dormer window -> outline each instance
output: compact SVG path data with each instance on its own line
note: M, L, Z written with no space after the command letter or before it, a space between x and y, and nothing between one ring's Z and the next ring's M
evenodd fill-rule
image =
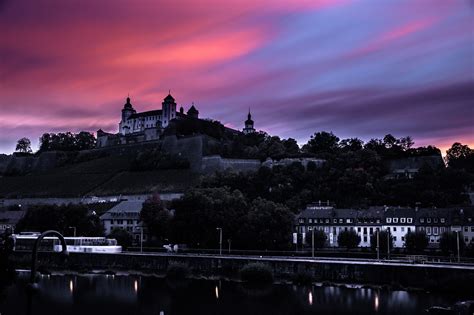
M427 218L427 223L431 223L431 218Z
M413 221L413 219L411 218L407 218L407 223L412 223Z
M406 221L406 218L400 218L400 222L403 223L407 222Z
M420 223L424 223L425 221L425 219L423 218L421 218L419 219Z
M398 218L393 218L393 223L398 223Z
M445 223L445 218L440 218L440 222L443 223Z
M392 221L392 218L386 218L386 222L389 223L393 222Z

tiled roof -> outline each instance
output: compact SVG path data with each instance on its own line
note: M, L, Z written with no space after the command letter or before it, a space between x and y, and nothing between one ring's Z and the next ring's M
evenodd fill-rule
M139 217L143 205L143 201L123 201L118 204L105 213L100 217L101 220L120 219L135 219Z

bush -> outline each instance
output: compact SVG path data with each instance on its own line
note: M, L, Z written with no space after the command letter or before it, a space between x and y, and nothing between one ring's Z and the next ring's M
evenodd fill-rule
M315 249L324 248L326 243L327 238L325 233L321 230L314 229L314 247ZM308 231L305 236L305 241L306 245L312 246L312 237L313 239L312 231Z
M338 243L339 247L346 247L347 249L351 249L357 247L359 244L361 240L359 235L353 230L346 230L348 231L343 231L339 233L338 238Z
M314 280L313 274L311 272L307 271L302 271L304 272L299 272L293 276L293 282L294 284L303 285L311 285Z
M166 278L174 280L182 280L188 278L190 271L188 266L184 264L180 263L171 263L168 267L166 273Z
M121 247L125 250L132 245L133 241L133 237L132 234L127 231L123 229L118 228L114 228L108 236L108 238L112 238L117 240L118 245L123 246Z
M264 284L273 282L273 274L270 268L266 265L259 263L249 263L243 267L240 271L241 280L245 282L252 283L259 283Z
M422 252L427 248L429 241L429 240L425 233L420 231L416 231L418 232L408 232L405 237L405 246L408 252L414 253L418 253Z

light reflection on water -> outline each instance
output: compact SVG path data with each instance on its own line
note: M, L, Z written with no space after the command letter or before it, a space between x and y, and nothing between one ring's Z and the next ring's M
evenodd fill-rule
M129 314L159 315L188 314L270 314L274 315L285 314L400 314L407 315L424 313L425 308L435 305L448 305L457 301L445 297L419 292L393 291L378 291L364 288L352 289L331 286L327 287L316 286L306 287L291 285L275 285L263 288L250 288L238 283L195 280L176 286L168 280L150 277L114 276L89 276L53 276L40 278L40 292L32 297L33 314L41 315L50 313L53 308L56 314L85 314L89 315L100 314L112 314L116 315ZM26 300L26 291L27 277L20 277L15 284L8 288L4 298L0 297L0 314L25 314L17 310Z

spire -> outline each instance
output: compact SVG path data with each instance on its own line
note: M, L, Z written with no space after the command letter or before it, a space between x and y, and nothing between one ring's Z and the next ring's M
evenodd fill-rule
M251 117L250 108L249 106L248 119L249 120L251 120Z

